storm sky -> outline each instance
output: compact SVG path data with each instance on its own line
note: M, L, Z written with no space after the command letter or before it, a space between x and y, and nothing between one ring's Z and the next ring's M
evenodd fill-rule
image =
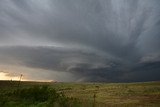
M34 79L65 81L86 81L109 82L123 82L146 81L160 80L160 0L0 0L0 72L6 72L10 75L16 75L23 74L25 79Z

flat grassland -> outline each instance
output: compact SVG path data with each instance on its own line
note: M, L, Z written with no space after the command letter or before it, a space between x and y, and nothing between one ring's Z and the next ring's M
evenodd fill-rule
M74 106L77 107L160 107L160 83L159 81L153 82L147 82L127 83L62 83L56 82L58 83L50 82L28 82L8 81L0 81L0 96L4 96L2 95L7 92L11 92L14 90L19 89L26 89L35 86L41 86L46 85L50 87L52 89L56 90L57 93L63 93L67 98L74 99L75 99L80 103ZM44 104L36 106L37 105L29 105L25 107L46 107L48 107ZM7 103L3 100L3 103L1 99L0 97L1 106L4 102ZM20 105L16 107L24 107L26 106L24 105ZM12 102L10 105L13 104L17 104Z

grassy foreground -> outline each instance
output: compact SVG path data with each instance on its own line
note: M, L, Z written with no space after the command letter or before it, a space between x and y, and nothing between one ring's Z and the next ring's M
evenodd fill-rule
M29 82L21 82L19 85L19 82L13 81L0 81L0 107L160 107L160 82L154 82L132 83L57 83Z

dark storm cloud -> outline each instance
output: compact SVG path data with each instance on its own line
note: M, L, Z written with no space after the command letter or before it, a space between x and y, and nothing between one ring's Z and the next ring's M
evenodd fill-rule
M160 35L160 0L85 0L44 0L46 1L38 0L1 0L0 3L0 58L1 59L0 63L6 63L11 64L15 62L21 65L33 68L38 68L62 72L69 72L77 76L77 80L92 81L144 81L151 80L148 75L153 74L153 78L156 74L157 81L160 76L157 74L159 69L158 65L152 68L152 63L159 63L160 59ZM151 66L148 69L147 66Z
M90 76L87 74L91 73L91 69L107 69L113 66L114 66L113 61L112 62L103 57L93 53L84 52L80 50L67 49L67 50L63 48L49 47L44 47L38 46L40 47L19 46L10 46L6 47L0 47L1 54L0 55L0 59L2 64L7 64L20 65L28 67L44 69L48 70L52 70L58 72L67 72L72 73L76 75L77 79L82 77L85 76Z

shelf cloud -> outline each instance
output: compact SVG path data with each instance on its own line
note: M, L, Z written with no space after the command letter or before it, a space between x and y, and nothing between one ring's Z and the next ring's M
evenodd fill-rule
M61 81L91 81L114 82L150 81L159 80L160 76L160 26L160 0L66 0L44 0L46 1L38 0L1 0L0 3L0 66L2 71L9 66L25 67L27 69L33 69L32 72L28 72L29 78L37 78L36 76L38 70L40 74L38 78L47 79L52 80L50 79ZM19 72L27 74L27 70L25 71L12 70L10 72ZM44 73L47 75L44 77ZM5 67L1 66L5 65Z

